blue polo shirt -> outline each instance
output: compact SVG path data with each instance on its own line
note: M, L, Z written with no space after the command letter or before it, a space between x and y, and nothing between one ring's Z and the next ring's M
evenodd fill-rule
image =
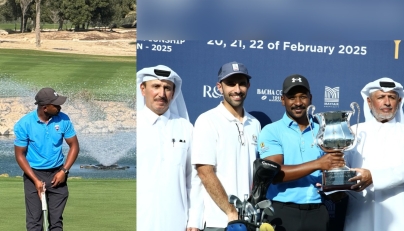
M266 157L278 154L283 154L284 161L284 165L296 165L311 161L320 158L324 153L315 143L313 146L313 133L316 137L319 129L319 125L310 119L310 122L313 128L312 132L309 125L302 133L299 128L298 124L287 116L286 112L282 119L267 125L263 128L258 138L258 150L261 158L266 158ZM309 175L294 181L275 184L277 185L271 184L267 192L267 198L273 200L284 202L291 202L300 204L313 203L321 203L321 198L318 189L314 184L322 182L321 171L317 170Z
M73 125L67 115L61 112L57 115L52 117L48 122L48 124L41 122L35 109L35 111L29 113L23 117L15 124L14 129L15 137L14 145L21 147L27 147L26 158L31 167L35 169L49 169L61 166L64 162L64 157L62 150L63 138L67 139L76 135Z

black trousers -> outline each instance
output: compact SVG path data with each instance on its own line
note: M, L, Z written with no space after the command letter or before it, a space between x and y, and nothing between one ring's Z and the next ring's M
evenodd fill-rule
M270 223L275 226L276 224L275 231L329 231L329 215L327 210L324 204L300 205L288 203L283 203L274 201L273 205L275 213L274 217L269 217Z
M62 215L68 198L68 189L66 181L58 186L54 188L51 187L51 182L55 174L60 171L58 167L54 169L44 170L33 170L36 176L41 180L45 182L46 186L46 194L48 206L48 214L49 230L54 231L63 231L63 219ZM25 199L26 211L26 225L27 231L42 231L43 227L42 206L41 201L38 195L38 192L32 180L24 174L23 176L24 186Z

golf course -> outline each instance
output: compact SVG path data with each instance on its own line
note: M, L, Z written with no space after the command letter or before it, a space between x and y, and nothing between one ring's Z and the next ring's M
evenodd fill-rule
M109 231L113 230L122 231L131 231L136 230L136 180L114 179L68 179L69 197L64 214L64 230L69 231ZM1 198L0 215L2 222L0 222L0 230L7 230L14 231L25 230L25 208L22 177L18 177L8 178L0 177L0 196Z
M34 50L0 49L0 78L9 78L23 86L39 89L45 86L50 86L61 93L65 93L65 95L74 95L84 91L94 96L94 98L104 100L118 100L132 94L134 100L135 92L136 56L113 56L85 55L40 51Z
M115 101L124 102L126 106L134 110L135 94L136 56L111 56L78 54L21 49L3 49L0 42L0 82L11 82L20 89L1 89L6 92L0 92L0 97L19 97L28 95L21 95L21 89L36 92L43 87L52 87L61 94L72 98L80 96L99 101ZM64 219L64 230L69 231L109 231L113 230L122 231L131 231L136 230L136 179L118 179L82 178L68 178L69 198L63 215ZM0 230L25 230L25 208L23 186L22 177L7 177L2 171L2 155L0 151Z

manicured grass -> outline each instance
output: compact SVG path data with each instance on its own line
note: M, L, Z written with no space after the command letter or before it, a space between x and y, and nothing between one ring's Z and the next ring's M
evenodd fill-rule
M10 30L14 31L16 27L17 31L21 30L20 29L20 22L15 23L11 23L11 22L9 23L0 23L0 29L6 30Z
M95 231L109 231L113 230L122 231L132 231L136 230L136 180L84 179L69 179L68 182L70 194L64 214L64 230ZM23 187L22 177L14 177L12 178L0 178L0 215L1 219L0 226L0 230L25 230L25 211Z
M115 100L126 99L135 96L136 77L136 56L130 57L121 56L117 57L71 54L30 50L4 49L0 49L0 78L7 78L20 84L24 87L36 91L43 87L48 86L53 88L60 93L69 94L91 94L95 99L110 100Z
M21 25L20 21L15 21L17 22L0 23L0 29L7 30L16 31L20 31L20 27ZM56 24L45 24L42 26L40 26L44 29L57 29L58 27L58 25Z
M15 28L17 32L20 31L20 21L15 22L0 23L0 29L6 30L10 30L15 31ZM58 29L59 24L46 23L42 22L41 25L41 29L47 30L45 29ZM63 25L63 30L70 29L74 29L74 25L73 25L70 23L66 24ZM105 29L105 27L101 27L101 29ZM91 30L94 27L90 27ZM35 29L34 27L33 29ZM108 29L107 27L106 29Z
M9 30L10 30L14 31L15 29L18 31L20 31L20 25L21 27L20 21L15 21L17 22L0 23L0 29ZM58 29L58 24L45 23L41 23L41 29ZM71 26L70 22L67 26L67 27L69 30ZM63 29L66 29L66 25L63 25Z

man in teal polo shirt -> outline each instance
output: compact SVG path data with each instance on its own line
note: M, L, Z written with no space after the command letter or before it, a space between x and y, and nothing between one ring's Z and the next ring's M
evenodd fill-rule
M62 215L67 201L68 195L67 178L69 170L77 158L79 151L79 145L73 125L67 115L61 112L61 105L66 101L67 97L61 96L51 88L42 88L35 97L37 110L31 112L21 118L14 126L14 133L16 137L14 142L16 160L24 173L23 177L26 209L26 227L28 231L36 231L43 230L42 226L43 222L41 200L40 200L44 185L45 186L47 198L49 215L49 230L63 230L63 219ZM66 160L62 152L63 138L69 146L69 149Z
M307 114L307 108L311 103L312 97L309 84L306 78L300 75L291 75L284 80L281 101L286 110L282 119L265 126L258 137L259 151L260 157L276 162L281 165L281 169L273 181L274 184L269 186L266 197L272 200L275 211L275 215L270 222L276 226L275 230L297 231L299 230L322 231L328 230L329 217L328 212L325 206L322 202L316 184L321 182L320 170L328 170L335 167L344 166L344 161L342 153L324 155L323 151L316 145L313 145L313 133L317 134L319 127L318 123L314 122L311 117L308 121Z

